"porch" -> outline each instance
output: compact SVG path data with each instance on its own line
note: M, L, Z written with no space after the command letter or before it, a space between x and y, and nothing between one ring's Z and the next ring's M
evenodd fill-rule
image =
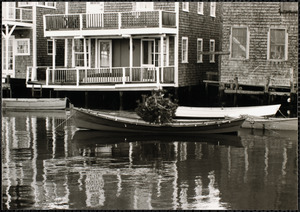
M68 36L80 36L105 35L136 34L137 30L135 29L139 29L138 34L148 33L176 33L176 29L177 25L176 20L176 13L174 12L157 10L158 11L148 11L126 12L109 13L87 14L66 14L44 15L44 32L45 36L53 37L61 35Z
M112 91L123 90L149 90L158 89L164 87L175 87L175 69L173 65L169 67L123 67L101 68L60 68L58 67L54 69L49 67L39 67L35 70L31 67L27 67L27 73L26 77L27 87L32 88L51 88L55 90L75 90L79 91L81 90L88 91L86 90L95 91L108 90Z

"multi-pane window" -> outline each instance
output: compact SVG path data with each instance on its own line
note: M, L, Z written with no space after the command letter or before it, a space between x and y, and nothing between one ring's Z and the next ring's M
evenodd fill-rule
M203 11L204 3L202 2L198 2L198 14L204 14Z
M55 2L38 2L38 5L43 6L51 7L55 7Z
M248 28L246 27L234 27L232 28L231 45L231 58L234 59L248 59L249 51L248 32Z
M188 38L186 37L182 37L182 63L187 63L188 61Z
M84 59L84 40L82 39L75 39L74 42L74 48L75 66L78 67L83 67L85 66ZM86 41L86 52L87 66L89 66L89 44L87 39Z
M187 11L188 13L189 9L189 2L182 2L182 9L183 11Z
M135 2L136 10L137 11L149 11L153 10L153 2Z
M215 52L215 40L214 39L210 39L209 45L209 49L210 53L211 53ZM215 61L215 54L210 54L209 57L209 59L210 63L214 63Z
M287 58L287 34L285 29L270 29L269 36L269 45L268 49L269 49L268 55L268 59L273 60L286 60Z
M107 68L111 67L111 43L110 39L109 41L104 41L100 40L99 42L100 54L100 67L103 68Z
M216 17L216 2L210 2L210 16L215 17Z
M14 61L13 44L14 41L12 36L8 41L8 67L6 67L6 43L4 39L2 39L2 71L13 70Z
M203 48L203 40L202 38L198 38L197 41L197 61L198 63L202 63L203 62L203 58L202 60L203 56L202 54Z
M17 39L15 40L16 42L16 55L30 55L30 39Z

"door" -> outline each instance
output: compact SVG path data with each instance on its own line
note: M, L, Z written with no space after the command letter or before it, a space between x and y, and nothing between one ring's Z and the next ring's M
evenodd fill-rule
M95 14L104 13L104 2L87 2L86 5L86 13L91 14Z
M99 40L98 43L98 67L101 68L111 68L112 64L112 43L109 39L108 41L103 40Z
M2 5L2 19L7 20L15 20L15 19L16 13L15 15L16 7L16 2L3 2Z
M6 65L6 44L5 39L2 39L2 77L7 77L5 76L9 75L13 77L15 76L14 69L14 45L13 47L14 41L14 36L11 36L8 42L8 65Z
M142 40L142 61L142 66L154 66L154 60L155 44L155 40Z

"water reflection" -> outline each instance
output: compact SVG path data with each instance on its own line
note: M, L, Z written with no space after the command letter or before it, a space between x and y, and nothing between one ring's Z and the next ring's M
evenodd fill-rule
M187 136L167 136L126 134L91 131L76 131L67 112L57 112L25 113L12 112L3 114L2 123L2 159L3 209L151 209L296 209L297 201L297 133L280 133L273 131L265 131L241 130L238 136L227 135Z

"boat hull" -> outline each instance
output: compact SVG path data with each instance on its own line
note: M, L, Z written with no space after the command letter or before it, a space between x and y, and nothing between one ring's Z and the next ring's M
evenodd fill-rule
M219 107L188 107L182 106L178 107L176 113L175 112L176 117L200 118L216 118L235 117L239 117L244 115L253 116L271 116L276 114L279 109L281 105L277 103L277 105L256 106L242 107L223 107L225 108Z
M24 111L33 110L62 110L66 109L66 98L42 98L38 99L34 98L33 99L27 98L5 98L3 99L2 100L2 108L6 110L20 110Z
M275 130L298 130L298 118L247 118L245 122L242 124L242 128L260 129Z
M243 118L234 119L226 120L215 120L194 122L182 122L178 121L174 123L160 125L156 124L152 124L145 122L140 119L128 118L114 116L94 111L84 109L72 108L72 115L76 128L105 131L124 132L149 133L170 134L199 134L222 133L230 133L237 132L240 128L245 119Z

